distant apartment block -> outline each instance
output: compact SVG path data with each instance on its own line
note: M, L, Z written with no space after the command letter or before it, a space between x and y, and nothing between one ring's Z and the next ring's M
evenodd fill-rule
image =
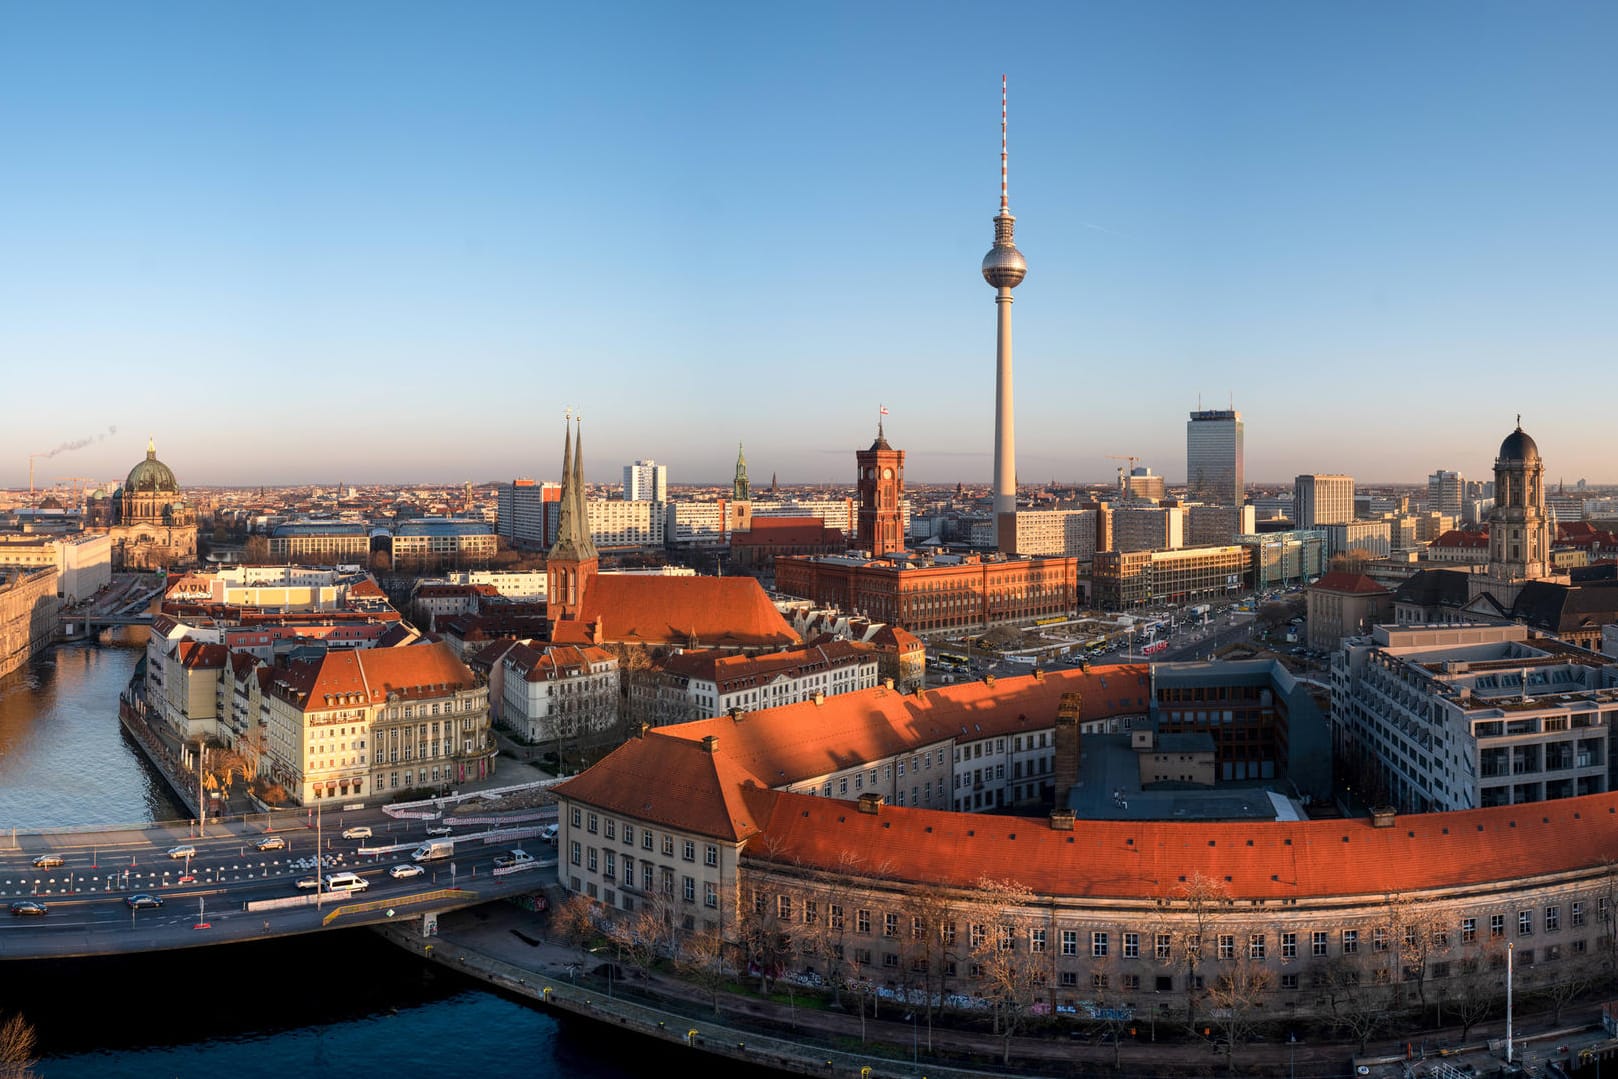
M24 567L0 568L0 677L13 672L53 641L57 630L57 570L51 566L42 568Z
M1304 583L1325 573L1329 562L1328 542L1324 532L1316 530L1291 530L1282 532L1245 534L1237 537L1234 542L1250 551L1252 559L1252 588L1260 590Z
M521 478L499 486L497 494L497 532L512 547L535 549L547 547L554 541L559 514L560 485Z
M1335 555L1354 550L1363 551L1374 558L1386 558L1391 552L1391 525L1385 519L1344 523L1328 524L1321 529L1327 536L1329 555Z
M1236 537L1256 532L1256 509L1251 503L1238 506L1222 506L1193 504L1185 509L1185 547L1228 545L1236 541Z
M57 586L60 598L70 604L87 598L111 582L112 539L105 531L54 535L28 534L0 536L0 566L36 568L53 567L57 570Z
M667 513L664 504L652 502L592 499L585 502L588 527L591 541L599 548L661 548L665 545Z
M667 465L657 465L654 460L644 459L623 467L623 501L646 501L664 503L668 501L667 486Z
M396 568L448 565L485 565L497 552L497 539L493 529L485 522L447 518L426 518L399 524L394 531L391 544L393 561Z
M1022 510L1006 515L998 532L1006 554L1026 556L1059 556L1076 558L1083 562L1090 562L1097 548L1098 511L1091 509L1071 510Z
M1185 547L1185 509L1175 506L1170 507L1140 506L1122 504L1112 508L1111 519L1112 549L1125 552L1174 549Z
M745 657L714 651L687 652L667 657L653 670L632 676L635 680L656 682L663 704L653 725L683 722L731 713L755 711L876 687L879 676L879 655L874 647L843 639Z
M1293 520L1297 528L1313 528L1328 525L1345 524L1354 520L1354 482L1351 476L1333 474L1299 474L1294 481Z
M1253 589L1253 559L1249 548L1237 545L1152 551L1098 551L1092 564L1092 602L1103 610L1125 611L1169 604L1200 603L1223 598Z
M268 538L269 561L280 564L292 563L315 565L365 564L369 556L371 529L360 521L294 521L275 526Z
M1454 471L1439 470L1428 476L1426 507L1428 511L1442 513L1459 520L1462 516L1466 495L1467 486L1461 473Z

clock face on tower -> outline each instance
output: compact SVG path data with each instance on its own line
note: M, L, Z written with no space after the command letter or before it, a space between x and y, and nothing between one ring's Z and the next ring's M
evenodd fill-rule
M893 478L893 470L890 468L884 468L882 471L882 478L886 480Z

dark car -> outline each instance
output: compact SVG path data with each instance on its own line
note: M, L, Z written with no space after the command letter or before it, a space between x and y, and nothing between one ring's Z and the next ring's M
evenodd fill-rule
M139 909L149 907L157 908L163 906L163 899L149 894L142 893L126 897L126 904L132 909Z
M42 854L32 859L32 865L37 868L42 868L59 867L65 865L65 860L63 856L58 854Z
M17 916L44 916L48 910L47 906L43 903L31 900L21 900L10 903L9 910L11 914Z

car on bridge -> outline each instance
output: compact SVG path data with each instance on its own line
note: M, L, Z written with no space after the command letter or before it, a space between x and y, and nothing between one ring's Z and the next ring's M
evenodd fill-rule
M321 886L319 876L303 877L296 882L296 886L301 889L317 889Z
M430 836L446 836L452 834L452 828L445 823L440 825L426 827L426 834Z
M368 839L372 837L372 829L368 826L356 826L345 829L342 833L342 838L346 840L361 839Z
M392 878L401 879L422 875L425 871L419 864L401 863L390 867L389 874Z
M172 859L195 857L197 853L196 849L193 845L183 844L168 849L166 853Z
M37 868L44 868L59 867L65 865L65 860L63 856L58 854L42 854L35 857L32 861L32 865Z
M32 900L20 900L11 903L9 907L10 913L15 916L43 916L49 911L46 904Z
M255 844L255 850L262 852L265 851L285 849L287 844L284 837L277 835L269 835L261 838Z
M133 910L145 908L160 908L163 904L163 899L143 892L126 897L126 904Z

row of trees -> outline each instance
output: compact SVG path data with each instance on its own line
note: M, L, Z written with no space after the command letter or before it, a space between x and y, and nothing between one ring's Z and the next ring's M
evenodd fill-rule
M852 881L884 872L847 854L833 872L803 873L792 895L750 895L728 944L716 924L686 930L685 907L670 896L653 897L632 914L612 914L579 896L559 915L564 932L583 938L596 933L643 973L663 957L711 996L717 1012L720 988L732 977L754 976L762 993L776 986L789 993L817 980L837 1008L853 1003L862 1017L879 1014L885 989L924 1022L929 1051L939 1010L953 1007L988 1017L1009 1063L1012 1037L1056 1012L1058 995L1075 999L1077 1011L1119 1038L1160 1021L1197 1034L1216 1035L1233 1070L1235 1048L1267 1025L1312 1019L1362 1046L1398 1021L1459 1025L1463 1034L1503 1005L1507 943L1483 930L1483 942L1461 942L1452 912L1396 894L1385 897L1380 917L1356 930L1352 951L1334 933L1331 956L1315 956L1307 933L1299 933L1298 955L1283 955L1277 925L1233 903L1222 882L1195 875L1158 900L1159 917L1139 939L1139 955L1124 956L1121 940L1060 942L1053 912L1017 881L981 879L967 892L926 885L907 891L895 909L868 912ZM1614 973L1612 926L1607 925L1595 948L1517 970L1517 991L1556 1013ZM1609 871L1602 886L1610 897L1616 876Z

